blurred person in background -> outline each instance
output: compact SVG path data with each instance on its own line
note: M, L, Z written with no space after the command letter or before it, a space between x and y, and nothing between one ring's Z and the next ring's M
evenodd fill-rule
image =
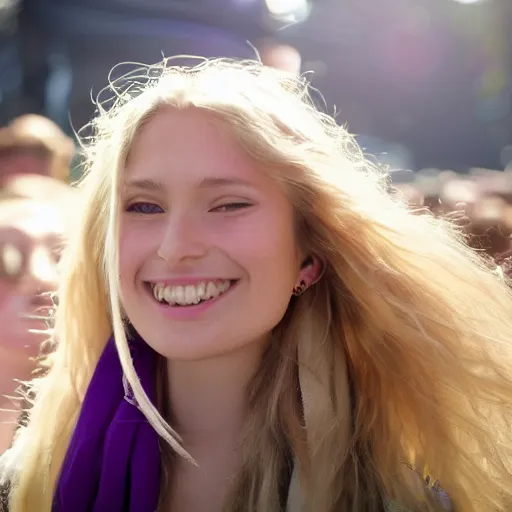
M28 381L36 367L35 359L39 354L41 343L48 337L46 319L52 306L50 294L56 287L56 267L65 234L71 228L73 191L66 183L69 178L69 166L74 150L73 142L62 133L54 123L38 116L25 116L16 120L8 127L0 130L0 219L0 453L9 446L19 411L19 399L12 399L18 386L17 381Z
M0 129L0 187L5 186L13 176L26 175L34 175L47 176L63 182L69 182L70 166L75 150L73 141L63 133L57 125L45 117L34 115L26 115L15 119L6 127Z
M29 381L36 366L35 360L39 355L41 343L48 337L46 320L53 304L49 293L54 291L56 284L56 254L62 242L63 229L51 207L21 198L11 198L0 201L0 412L0 451L6 450L11 441L19 410L19 405L14 397L19 381Z
M302 61L301 55L297 49L289 45L280 44L268 39L262 42L259 52L261 60L264 65L299 75L301 71Z
M466 243L479 252L487 255L499 265L501 270L512 277L512 172L508 171L503 172L486 169L474 169L467 175L459 175L451 171L433 172L429 177L419 173L411 176L411 182L398 184L395 186L412 208L427 208L435 215L449 220L459 227L464 235Z

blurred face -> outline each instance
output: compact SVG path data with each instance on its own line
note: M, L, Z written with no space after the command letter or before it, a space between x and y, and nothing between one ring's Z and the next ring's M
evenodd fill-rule
M300 259L295 238L293 207L277 184L257 168L220 122L197 110L175 111L169 109L161 111L144 126L134 143L125 173L121 193L122 208L120 228L120 274L123 305L129 320L148 344L168 359L195 360L217 356L246 347L254 343L264 343L268 334L283 317L299 274Z
M53 291L56 285L56 272L57 252L62 240L62 228L57 215L52 209L34 205L29 201L21 201L9 206L3 205L0 220L0 266L1 270L0 283L0 348L8 350L10 355L21 354L36 355L42 337L30 331L46 329L46 323L42 318L46 317L52 304L47 292Z
M22 175L37 175L48 176L50 173L50 168L49 161L39 156L21 153L11 155L0 158L0 182L7 182L10 178Z

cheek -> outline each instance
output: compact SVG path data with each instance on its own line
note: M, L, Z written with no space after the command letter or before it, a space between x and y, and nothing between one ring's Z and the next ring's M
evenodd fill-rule
M221 331L217 339L232 339L237 344L267 339L268 334L280 323L289 305L298 270L298 257L293 233L287 225L268 222L261 223L256 221L252 223L244 223L244 229L232 231L229 237L224 233L219 244L232 261L242 268L242 280L239 291L235 292L231 310L227 313L229 317L219 316Z
M125 283L133 273L136 266L136 262L138 258L137 251L137 246L134 244L132 238L126 235L126 231L121 233L119 244L119 267L121 284Z
M119 260L120 282L122 288L128 288L133 287L137 273L150 256L153 250L152 241L154 245L155 236L150 229L142 229L137 226L123 226L121 223L119 235Z
M299 268L299 255L292 220L283 216L271 215L260 218L251 218L235 232L225 232L222 236L223 244L229 254L247 273L251 285L251 289L269 297L288 296L295 283Z

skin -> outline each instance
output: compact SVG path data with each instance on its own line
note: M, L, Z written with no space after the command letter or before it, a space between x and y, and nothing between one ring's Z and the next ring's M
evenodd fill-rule
M41 157L28 154L20 153L4 156L0 158L0 182L3 186L7 184L10 179L14 177L31 175L42 176L50 176L50 165L48 160Z
M247 156L222 124L205 113L196 110L176 111L165 109L157 113L143 128L134 142L125 172L121 193L120 248L120 277L123 306L129 320L150 346L167 359L169 408L173 425L183 437L185 447L197 461L198 468L178 459L173 466L165 510L200 511L220 510L232 477L240 464L239 441L244 417L245 387L257 369L270 332L281 320L288 306L293 288L302 280L311 285L318 276L319 265L300 266L306 256L300 253L295 235L293 208L282 189ZM170 281L180 284L200 279L235 279L237 284L207 309L188 319L169 318L148 289L148 282Z

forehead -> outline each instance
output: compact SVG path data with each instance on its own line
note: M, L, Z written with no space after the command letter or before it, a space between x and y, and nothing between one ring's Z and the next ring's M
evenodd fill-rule
M5 155L0 157L0 179L21 173L26 174L42 175L44 176L49 175L50 159L45 156L39 155L29 150L21 150L11 153L13 154Z
M255 162L251 159L237 142L225 123L216 118L211 114L198 109L174 110L169 108L160 110L143 126L135 138L128 158L125 175L130 178L139 177L147 178L152 174L165 174L172 178L179 178L183 180L193 180L211 175L222 177L244 175L253 179L259 179Z

